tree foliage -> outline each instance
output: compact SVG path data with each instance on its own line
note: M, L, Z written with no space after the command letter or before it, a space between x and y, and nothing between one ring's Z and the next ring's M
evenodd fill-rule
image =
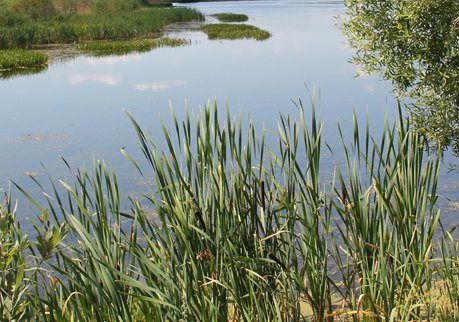
M381 74L383 78L393 81L395 92L400 98L404 98L416 124L417 129L429 137L434 146L444 149L450 147L459 155L459 0L345 0L347 15L342 24L342 28L351 46L357 49L353 61L362 66L365 72L372 73L376 72Z

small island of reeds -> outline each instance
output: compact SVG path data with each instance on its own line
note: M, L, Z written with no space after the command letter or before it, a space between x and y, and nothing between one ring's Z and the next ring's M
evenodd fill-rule
M222 23L220 24L208 24L201 27L201 30L207 34L209 39L225 39L229 40L238 39L253 39L261 41L270 38L271 34L266 31L254 26L243 24L234 24Z
M0 50L0 72L2 71L14 69L37 68L45 66L48 62L48 58L47 54L40 52L36 51L20 50Z
M120 55L135 52L145 52L156 48L165 47L174 47L183 46L189 43L189 41L185 39L169 38L158 38L156 39L141 39L122 41L98 41L85 43L78 46L78 49L89 53L95 56L116 55Z
M244 22L248 20L248 16L244 14L226 13L220 13L212 15L214 16L221 22Z

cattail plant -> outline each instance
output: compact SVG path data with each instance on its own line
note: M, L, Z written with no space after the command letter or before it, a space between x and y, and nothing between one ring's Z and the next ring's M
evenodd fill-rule
M171 108L172 124L162 123L164 145L159 144L129 115L146 162L143 166L124 151L141 175L153 177L153 184L146 188L144 200L131 199L123 205L115 172L104 161L95 161L91 169L78 169L72 180L52 184L52 192L43 191L48 204L38 203L19 187L37 211L40 219L34 225L38 241L30 242L15 223L10 198L0 211L2 303L15 303L1 312L4 319L26 317L47 321L393 321L456 319L458 315L458 248L451 232L442 229L439 211L436 206L440 159L426 155L427 143L422 135L411 130L410 121L401 116L394 126L387 123L379 137L371 136L368 121L362 133L355 116L353 136L349 144L341 132L344 160L330 173L321 169L323 151L322 124L312 97L310 113L299 100L297 116L280 115L276 145L269 146L264 132L258 132L253 123L220 112L216 103L208 105L193 117L187 110L184 120L180 122ZM448 304L440 306L437 298Z

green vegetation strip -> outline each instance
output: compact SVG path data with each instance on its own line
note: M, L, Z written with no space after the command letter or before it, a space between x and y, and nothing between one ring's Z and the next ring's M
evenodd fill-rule
M244 22L248 20L248 16L244 14L224 13L221 13L213 15L220 21L223 22Z
M8 70L28 68L34 68L46 65L48 61L48 56L44 53L35 51L19 50L0 50L0 70Z
M123 54L131 52L142 52L149 51L156 48L163 47L174 47L186 45L190 41L183 39L160 38L156 39L150 39L132 40L124 41L102 42L91 42L79 45L79 49L84 51L88 51L96 55L117 54Z
M254 26L243 24L225 24L210 24L202 26L201 30L207 34L209 39L244 39L244 38L260 40L264 40L268 39L272 35L268 32Z
M78 43L87 41L144 38L151 37L162 31L169 24L180 22L203 19L202 15L196 11L186 8L142 8L134 10L102 11L97 11L93 13L56 13L48 15L34 15L18 12L8 9L0 11L0 49L25 48L30 48L36 45L43 44Z

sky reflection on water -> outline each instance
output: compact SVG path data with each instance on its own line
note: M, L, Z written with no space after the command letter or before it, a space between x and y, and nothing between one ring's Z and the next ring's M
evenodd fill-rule
M216 99L222 109L229 105L233 114L251 115L260 131L263 127L275 130L279 112L296 115L296 107L291 101L300 97L307 103L309 99L308 89L316 88L320 93L318 103L325 126L325 136L332 146L338 146L336 124L341 121L344 129L350 129L353 111L364 121L369 114L373 132L381 131L384 116L394 119L396 115L395 103L390 94L390 85L372 77L355 78L359 69L348 62L353 52L344 45L344 40L336 24L344 9L341 1L273 1L208 2L188 5L209 14L220 12L246 13L250 18L249 23L272 32L272 38L263 42L248 40L222 41L209 41L204 33L197 31L171 29L170 36L191 39L191 45L173 48L160 48L148 53L106 57L80 57L51 65L45 73L0 81L2 124L0 128L0 148L7 153L0 154L0 187L7 188L9 178L32 190L32 186L24 173L34 171L40 174L37 178L45 180L42 162L54 178L66 178L71 175L60 158L64 156L73 167L91 163L93 158L108 160L115 168L125 193L139 193L145 191L144 182L134 168L119 152L123 146L140 160L135 135L124 110L129 110L140 123L151 131L153 137L160 139L160 118L170 122L169 103L173 105L179 118L183 117L185 104L195 112L210 99ZM48 139L24 141L19 139L28 136L48 136ZM57 140L53 136L66 138ZM334 161L328 160L330 167Z

